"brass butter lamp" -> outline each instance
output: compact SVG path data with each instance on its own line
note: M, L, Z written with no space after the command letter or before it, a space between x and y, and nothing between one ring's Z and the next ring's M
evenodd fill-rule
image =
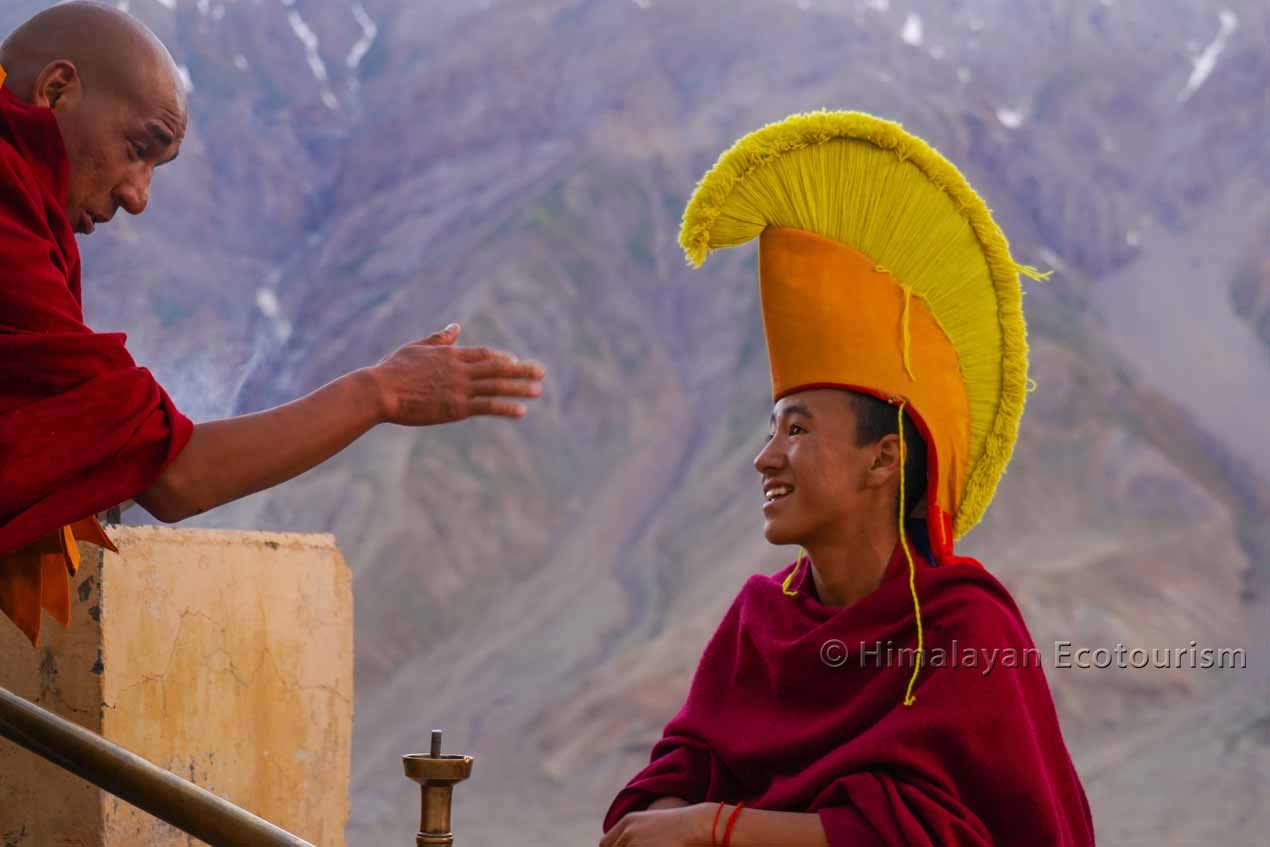
M403 756L405 775L421 786L422 802L420 830L416 837L417 847L453 847L454 838L451 828L451 808L454 785L470 777L474 760L472 756L441 755L442 730L433 730L431 734L431 749L429 754L411 754Z

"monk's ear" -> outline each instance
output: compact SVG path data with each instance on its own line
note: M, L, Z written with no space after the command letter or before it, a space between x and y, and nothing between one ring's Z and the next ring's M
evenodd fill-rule
M47 65L36 78L32 100L34 105L46 107L55 110L74 108L83 97L82 82L75 65L67 60L57 60Z
M883 486L896 479L900 469L900 454L899 439L897 435L891 434L883 437L871 447L874 454L869 470L870 482L877 486Z

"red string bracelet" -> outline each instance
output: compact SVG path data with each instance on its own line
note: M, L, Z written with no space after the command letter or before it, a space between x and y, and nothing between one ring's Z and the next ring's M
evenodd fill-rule
M744 806L744 802L740 802L736 807L729 817L726 827L721 847L729 847L730 840L737 817Z
M719 847L717 840L717 827L720 816L725 804L724 802L720 802L715 814L712 827L712 834L711 843L712 847Z

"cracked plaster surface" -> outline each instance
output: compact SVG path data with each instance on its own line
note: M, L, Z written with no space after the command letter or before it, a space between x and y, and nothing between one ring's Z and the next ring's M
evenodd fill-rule
M64 631L51 624L37 652L0 629L0 674L8 687L317 844L342 846L348 811L348 780L352 709L352 605L350 576L332 536L118 527L109 531L122 553L118 556L85 547L84 566L76 576L72 626ZM191 842L174 830L19 749L0 747L0 842L18 847L48 843L95 845L184 845Z

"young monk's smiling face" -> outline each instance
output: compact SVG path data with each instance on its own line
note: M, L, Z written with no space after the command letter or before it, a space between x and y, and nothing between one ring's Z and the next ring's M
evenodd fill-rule
M815 389L788 395L774 405L767 443L753 462L761 477L764 496L765 537L776 545L795 544L808 547L851 535L861 522L882 519L893 511L898 464L898 438L891 434L871 444L859 444L856 414L847 391L834 389Z

